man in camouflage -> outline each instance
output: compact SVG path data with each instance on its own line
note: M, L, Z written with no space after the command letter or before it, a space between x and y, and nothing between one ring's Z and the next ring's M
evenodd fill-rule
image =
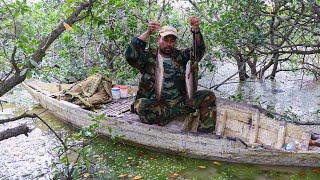
M137 94L136 99L133 105L133 111L138 114L142 122L149 124L165 125L176 117L192 113L196 111L200 113L200 119L201 123L197 131L213 132L215 124L212 111L215 107L215 96L213 92L208 90L201 90L194 93L193 101L188 101L186 78L186 66L189 60L193 58L198 61L202 58L205 52L205 45L200 30L198 17L189 17L192 32L194 36L195 46L193 47L180 50L175 48L177 37L177 30L169 26L165 26L160 29L160 23L156 22L150 22L146 31L138 37L134 37L131 42L125 53L126 60L130 65L139 70L142 75ZM146 41L148 37L159 29L159 35L157 39L158 49L145 49L146 45ZM196 57L192 56L196 53Z

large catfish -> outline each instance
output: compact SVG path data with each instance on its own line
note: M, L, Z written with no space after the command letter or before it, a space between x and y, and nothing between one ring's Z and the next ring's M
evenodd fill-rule
M193 107L195 106L194 99L194 95L197 90L198 80L198 62L196 61L191 60L187 63L186 68L186 72L185 76L186 88L188 96L189 104L192 108ZM183 124L183 130L186 131L197 132L197 130L200 124L200 115L197 110L195 113L192 113L188 115Z
M190 52L190 59L188 62L186 66L186 71L185 78L187 94L188 94L189 104L192 106L194 106L194 95L197 90L198 82L198 70L199 70L196 52L195 35L194 33L193 35L193 47L191 51Z
M186 69L185 80L186 84L186 88L188 96L189 102L190 105L194 105L193 102L194 95L197 90L198 82L198 63L196 62L189 61L187 64Z
M163 57L161 56L159 52L157 52L156 64L155 73L155 88L156 96L157 100L160 100L161 96L162 87L164 75L163 61Z

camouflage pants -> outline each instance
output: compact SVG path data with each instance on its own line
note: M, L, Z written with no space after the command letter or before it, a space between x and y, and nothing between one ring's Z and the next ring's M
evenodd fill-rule
M189 105L187 98L186 99L176 103L164 102L159 101L152 99L143 98L137 99L134 103L134 110L139 116L142 122L149 124L153 124L164 125L166 124L176 117L184 115L195 112L197 109L200 114L200 119L201 123L197 131L208 132L212 132L214 129L216 116L215 111L215 102L216 98L213 92L208 90L200 90L195 93L194 102L192 106Z

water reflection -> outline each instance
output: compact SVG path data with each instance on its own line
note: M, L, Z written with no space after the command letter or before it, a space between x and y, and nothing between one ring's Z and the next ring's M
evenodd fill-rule
M278 73L276 80L263 80L250 79L246 82L242 83L238 83L237 77L230 80L225 84L219 87L215 93L221 97L239 96L246 102L252 103L253 102L260 104L264 108L275 109L279 113L285 113L288 111L296 114L301 117L301 120L306 121L318 121L319 119L316 113L318 109L320 109L319 105L320 99L320 82L313 81L312 77L305 76L303 82L299 79L300 75L297 73ZM231 63L216 64L217 70L213 80L214 84L218 84L236 71L235 67ZM209 82L211 82L212 74L208 73L198 82L204 86L209 87Z

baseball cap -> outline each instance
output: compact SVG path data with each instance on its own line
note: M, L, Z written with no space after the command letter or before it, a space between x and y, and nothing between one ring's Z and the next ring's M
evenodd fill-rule
M178 30L171 26L163 26L160 30L159 32L160 36L164 37L165 36L172 35L178 38L177 31Z

